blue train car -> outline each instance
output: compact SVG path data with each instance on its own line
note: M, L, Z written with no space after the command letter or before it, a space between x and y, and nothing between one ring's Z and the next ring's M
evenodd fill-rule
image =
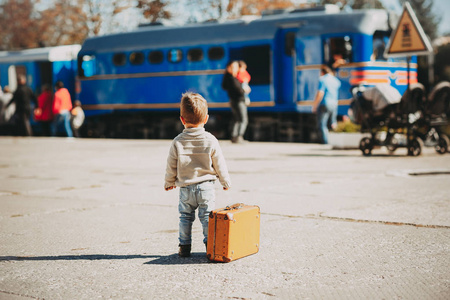
M131 137L141 136L172 138L179 130L177 117L180 95L187 90L199 92L208 100L211 118L207 128L220 137L227 137L228 122L231 115L226 93L221 89L221 83L226 64L231 60L245 60L252 75L249 114L250 121L247 138L256 140L315 141L315 117L310 111L317 88L320 68L323 64L332 65L338 53L345 61L335 72L342 83L339 104L339 115L347 114L351 98L350 87L357 84L374 85L387 82L403 93L407 86L407 65L405 59L386 59L382 56L390 35L392 19L386 10L356 10L352 12L342 12L335 6L326 6L321 10L310 11L300 10L288 10L255 18L218 23L193 24L180 27L148 26L130 32L86 39L78 56L78 97L91 121L89 135ZM411 82L417 82L417 65L413 64L411 70Z
M75 98L75 80L77 68L77 55L82 46L79 45L64 46L30 49L18 51L6 51L0 52L0 85L3 87L8 85L13 92L17 86L17 75L25 75L27 79L27 84L39 95L42 85L47 84L53 86L56 81L61 80L72 94Z
M72 99L75 99L75 80L77 72L77 55L81 47L80 45L63 46L40 48L17 51L6 51L0 52L0 85L3 87L8 86L13 93L17 87L17 76L22 75L26 76L28 84L37 96L41 93L42 87L45 83L53 87L57 80L61 80L71 93ZM41 128L32 118L31 123L34 134L41 134Z

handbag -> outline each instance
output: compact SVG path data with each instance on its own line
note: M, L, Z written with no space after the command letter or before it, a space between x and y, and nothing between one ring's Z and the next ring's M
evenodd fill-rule
M34 120L38 121L42 120L42 109L38 107L33 110L33 114Z

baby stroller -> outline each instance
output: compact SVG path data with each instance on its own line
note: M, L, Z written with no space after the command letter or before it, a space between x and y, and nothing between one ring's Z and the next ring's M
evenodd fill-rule
M420 154L424 144L421 138L416 134L416 123L421 117L421 111L423 102L424 92L423 86L419 84L411 86L408 92L402 96L396 89L387 84L384 84L369 88L362 86L354 87L352 90L354 100L351 105L352 114L355 122L361 126L361 132L366 133L370 133L371 137L364 137L360 142L360 149L365 156L369 156L375 147L386 146L391 153L400 147L406 147L408 150L408 155L416 156Z
M427 99L425 97L422 110L423 114L422 118L417 121L417 133L424 142L425 146L434 146L436 151L440 154L443 154L449 151L450 141L449 139L440 129L447 125L450 114L450 82L441 82L433 88Z

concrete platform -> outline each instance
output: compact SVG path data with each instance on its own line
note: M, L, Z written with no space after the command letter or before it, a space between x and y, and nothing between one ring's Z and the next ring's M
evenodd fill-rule
M177 257L178 213L178 189L167 192L163 189L165 166L170 140L121 140L42 138L3 138L0 145L0 299L332 299L450 299L450 154L440 155L431 148L425 148L421 157L407 157L405 149L398 149L393 156L384 149L374 149L372 157L365 157L357 150L331 150L330 146L311 144L251 143L237 145L221 141L234 186L228 191L223 191L217 182L217 207L240 202L259 205L261 209L261 248L259 253L227 264L208 263L202 241L200 221L195 220L193 254L191 258Z

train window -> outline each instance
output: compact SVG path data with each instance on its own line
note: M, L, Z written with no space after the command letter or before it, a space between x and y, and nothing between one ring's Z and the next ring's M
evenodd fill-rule
M225 54L224 48L222 47L210 47L208 51L208 58L211 60L219 60L223 58Z
M126 63L126 55L123 53L115 53L113 57L113 61L114 65L119 66L124 66Z
M95 56L93 55L82 55L84 56L78 58L78 65L79 63L78 73L80 77L90 77L94 75L95 75Z
M387 58L384 57L384 53L387 42L388 42L389 36L387 33L379 32L375 32L374 36L373 37L373 52L371 56L371 60L374 61L387 61Z
M242 59L246 62L248 71L252 77L251 81L251 85L267 85L271 83L271 68L270 70L271 62L271 50L269 45L262 45L260 46L254 46L246 47L242 48Z
M171 49L168 53L168 60L173 63L177 63L181 61L182 59L182 51L179 49Z
M189 61L199 61L203 60L203 50L200 48L193 48L195 49L190 49L187 54L187 57Z
M129 60L132 65L139 65L143 64L144 60L144 54L141 52L132 52L129 57Z
M324 41L324 62L328 65L333 69L339 68L341 66L352 61L352 39L348 36L343 36L345 37L331 38Z
M151 51L148 56L148 59L151 64L158 64L163 62L164 58L163 52L158 50L159 51Z

